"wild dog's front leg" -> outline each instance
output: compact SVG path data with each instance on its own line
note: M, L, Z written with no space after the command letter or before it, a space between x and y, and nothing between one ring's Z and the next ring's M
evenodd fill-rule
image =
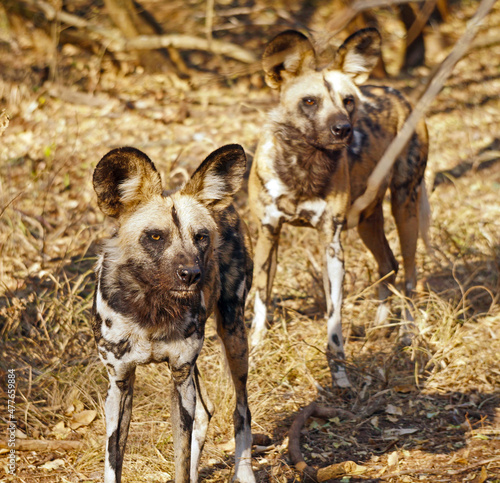
M128 433L132 410L133 390L135 379L135 366L121 364L114 366L108 366L108 372L110 383L105 405L106 429L107 442L106 445L105 468L105 483L120 483L121 477L123 460Z
M196 390L193 375L195 365L195 361L178 364L171 364L172 378L173 382L171 408L172 425L174 444L175 468L175 482L180 483L197 482L197 480L190 479L191 467L191 441L195 416L196 400Z
M254 265L254 285L255 289L254 316L252 323L252 333L250 343L252 347L257 346L262 340L267 330L267 326L268 308L270 304L272 287L276 271L279 239L282 222L280 218L274 218L269 223L260 225L259 229L258 238L255 250Z
M195 418L191 441L191 481L196 482L198 481L198 471L201 454L205 441L209 423L214 411L214 407L209 398L202 381L197 366L195 366L194 373L194 377L196 389L196 401Z
M344 268L344 255L341 240L341 233L343 226L343 222L333 220L323 227L322 238L324 250L324 272L323 274L327 307L327 331L328 335L327 358L332 377L332 383L342 388L352 387L346 373L344 362L345 358L342 331L342 323L341 316L343 296Z
M223 292L216 315L218 333L222 340L236 393L236 407L233 415L235 438L235 468L233 481L241 483L255 483L251 462L251 447L252 443L251 424L251 414L248 406L247 393L248 359L248 345L245 330L243 313L244 309L244 298L238 303L234 297L230 298Z

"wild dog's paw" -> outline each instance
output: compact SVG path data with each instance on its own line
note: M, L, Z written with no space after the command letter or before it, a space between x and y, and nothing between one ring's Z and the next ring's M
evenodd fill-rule
M234 475L231 481L233 483L257 483L250 463L244 466L240 464L237 474Z
M405 310L405 320L402 321L399 329L398 340L398 345L402 347L407 347L411 346L417 334L417 326L415 325L413 317L409 311L410 310Z
M349 389L353 387L347 375L347 372L345 366L345 362L342 355L335 354L329 346L326 350L326 355L329 368L331 373L333 386L342 389Z

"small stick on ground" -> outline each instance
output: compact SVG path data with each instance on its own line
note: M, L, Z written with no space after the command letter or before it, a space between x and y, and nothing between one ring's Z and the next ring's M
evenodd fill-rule
M15 448L20 451L76 451L82 449L83 445L82 441L62 440L39 440L21 439L17 438ZM6 442L0 440L0 449L4 449L8 447Z

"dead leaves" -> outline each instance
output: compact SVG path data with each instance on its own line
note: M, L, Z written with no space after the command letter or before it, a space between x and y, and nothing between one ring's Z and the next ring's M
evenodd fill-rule
M69 426L73 431L81 427L90 425L95 418L97 414L95 410L85 410L79 413L78 413L73 416Z
M71 416L69 420L61 420L53 426L48 436L54 439L29 439L27 435L17 428L16 433L16 449L20 451L44 452L51 451L73 451L83 448L83 442L76 440L86 433L91 423L95 420L97 413L95 410L85 410L82 401L75 400L67 407L65 413L67 417ZM0 453L7 449L6 443L0 442ZM47 469L57 469L58 467L54 467L47 463ZM77 413L74 409L78 409Z
M48 471L57 470L66 465L65 461L60 458L58 458L47 462L40 466L41 469L48 470Z

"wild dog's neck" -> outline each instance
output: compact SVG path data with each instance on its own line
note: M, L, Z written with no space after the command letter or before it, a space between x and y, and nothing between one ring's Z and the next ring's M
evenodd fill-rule
M296 194L297 198L307 199L316 197L323 198L329 193L331 185L331 179L338 166L340 158L346 155L346 149L334 150L322 149L307 142L299 135L294 135L281 126L275 130L275 136L278 141L277 145L278 151L275 161L275 168L282 182Z

